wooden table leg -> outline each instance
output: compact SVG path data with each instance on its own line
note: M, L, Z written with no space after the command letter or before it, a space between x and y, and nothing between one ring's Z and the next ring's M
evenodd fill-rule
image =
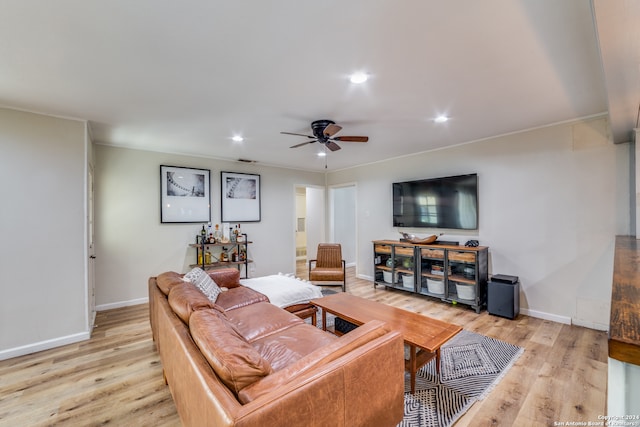
M410 390L413 395L415 392L415 387L417 367L416 364L417 363L416 358L416 346L414 345L409 345L410 355Z
M326 310L323 309L322 312L322 328L325 332L327 330L326 323Z
M441 354L440 349L439 347L436 351L436 371L439 376L440 373L440 366Z

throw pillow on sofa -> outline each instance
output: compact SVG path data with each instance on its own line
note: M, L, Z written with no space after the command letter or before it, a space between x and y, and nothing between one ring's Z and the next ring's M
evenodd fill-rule
M210 301L215 303L219 295L222 291L209 275L204 271L200 268L196 267L184 275L183 280L191 283L195 285Z

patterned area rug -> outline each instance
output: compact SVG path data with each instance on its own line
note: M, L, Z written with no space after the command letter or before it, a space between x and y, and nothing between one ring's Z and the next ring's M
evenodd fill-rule
M435 359L420 369L416 377L416 393L411 395L409 374L405 374L405 412L404 419L397 427L450 426L458 420L476 401L481 400L489 393L523 352L523 348L479 334L463 330L441 348L441 371L439 377L435 371Z

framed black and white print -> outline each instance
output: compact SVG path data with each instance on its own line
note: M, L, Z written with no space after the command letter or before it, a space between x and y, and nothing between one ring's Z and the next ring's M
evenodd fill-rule
M210 170L161 165L160 169L161 209L161 223L203 223L211 221Z
M226 172L221 172L221 222L257 222L261 220L260 201L260 175Z

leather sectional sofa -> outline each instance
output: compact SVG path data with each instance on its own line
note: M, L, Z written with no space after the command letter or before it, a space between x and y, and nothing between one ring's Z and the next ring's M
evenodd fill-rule
M267 297L239 284L239 272L233 268L207 272L218 285L227 289L212 302L192 284L182 280L182 274L167 272L149 279L150 320L154 339L162 363L164 375L184 426L333 426L394 426L402 420L404 404L403 342L399 333L388 329L383 322L372 321L340 337L321 330L289 312L269 303Z

